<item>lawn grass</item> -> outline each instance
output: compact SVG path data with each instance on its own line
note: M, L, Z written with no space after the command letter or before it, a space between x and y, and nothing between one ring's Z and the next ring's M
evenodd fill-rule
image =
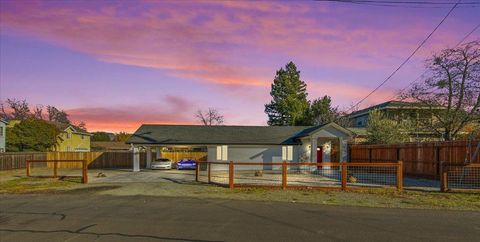
M19 193L42 192L42 191L46 192L54 190L61 190L70 189L81 184L81 179L75 179L77 178L69 179L71 178L62 180L53 178L31 178L21 177L21 178L5 180L0 182L0 194L11 193Z

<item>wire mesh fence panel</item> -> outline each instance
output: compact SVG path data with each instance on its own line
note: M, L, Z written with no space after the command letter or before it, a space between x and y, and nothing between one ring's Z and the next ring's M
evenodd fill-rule
M242 164L242 161L234 164L234 182L235 186L276 186L280 187L282 184L282 165L276 164L267 163L263 164L262 163L256 164Z
M448 167L447 176L447 189L469 189L480 190L480 166L476 165L469 165L465 166L452 166Z
M340 188L341 186L341 171L339 163L332 164L328 165L321 165L312 164L310 165L289 163L287 166L287 187L296 187L300 188L303 187L307 188L311 187Z
M229 167L228 163L219 163L211 162L210 165L210 182L213 183L224 185L228 185L229 183Z
M199 162L198 164L197 162L198 170L198 181L201 182L208 183L208 171L210 164L209 164L205 162Z
M346 171L347 178L346 176L347 187L369 188L384 187L393 187L397 186L397 166L395 165L388 166L366 165L353 165L349 164L346 166L347 172Z

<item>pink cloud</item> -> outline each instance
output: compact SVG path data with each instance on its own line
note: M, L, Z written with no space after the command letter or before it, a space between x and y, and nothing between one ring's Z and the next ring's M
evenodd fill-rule
M60 5L30 1L5 3L6 7L1 9L1 27L18 30L23 33L47 40L91 55L103 61L165 70L172 75L193 79L207 83L261 86L269 85L269 79L262 79L258 77L267 75L266 70L254 65L245 64L250 59L277 54L295 57L318 67L325 67L375 70L395 62L397 58L405 56L425 33L426 26L419 17L414 25L397 26L394 31L390 27L370 26L362 26L352 27L347 23L332 17L338 12L327 5L271 2L257 2L253 4L235 1L213 1L200 4L177 2L147 2L149 7L138 13L123 13L123 5L130 2L96 8L86 4L83 9L73 3ZM396 53L392 57L385 56L385 52Z
M84 121L87 125L89 132L100 130L115 131L123 131L134 132L141 124L148 123L183 124L192 124L196 122L192 116L196 108L194 103L188 100L179 97L171 96L167 96L157 103L150 103L112 107L82 107L65 110L74 122Z

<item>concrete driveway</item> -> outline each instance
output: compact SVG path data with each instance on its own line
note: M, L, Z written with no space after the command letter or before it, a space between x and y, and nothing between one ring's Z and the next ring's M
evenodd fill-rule
M195 170L152 170L146 169L139 172L134 172L130 169L92 169L88 171L89 175L89 183L115 183L156 182L163 182L186 183L191 183L195 181ZM101 177L97 175L100 173L106 174L106 177Z

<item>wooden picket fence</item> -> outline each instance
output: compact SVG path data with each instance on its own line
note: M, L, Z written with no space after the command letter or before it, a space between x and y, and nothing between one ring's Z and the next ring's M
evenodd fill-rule
M350 162L367 162L371 163L388 161L391 162L399 160L403 160L403 173L407 176L412 176L439 179L441 174L441 163L458 164L464 164L475 151L475 149L480 141L476 140L471 142L465 141L433 142L413 143L409 143L386 145L360 145L354 144L349 146L349 152ZM478 156L471 163L480 163L480 157Z

